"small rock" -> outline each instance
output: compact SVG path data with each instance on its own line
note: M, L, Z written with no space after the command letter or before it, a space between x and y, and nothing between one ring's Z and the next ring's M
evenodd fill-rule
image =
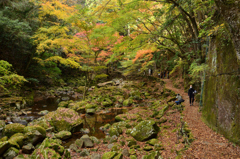
M67 101L71 98L67 97L62 97L61 100L63 101Z
M92 141L88 135L83 135L80 139L81 140L83 140L84 145L83 143L84 147L88 148L92 148L94 146Z
M109 144L108 147L108 149L113 149L111 148L115 145L113 144Z
M97 153L93 154L92 153L91 159L101 159L101 155L99 154L95 154Z
M89 132L91 131L87 128L83 128L79 131L81 132L85 134L91 133Z
M122 153L123 155L124 156L129 157L130 155L128 149L123 149Z
M39 111L38 115L45 115L49 113L49 111L48 110L44 110L40 112Z

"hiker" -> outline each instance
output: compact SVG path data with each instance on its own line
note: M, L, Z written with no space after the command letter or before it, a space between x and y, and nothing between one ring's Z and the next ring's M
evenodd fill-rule
M176 99L177 97L177 101L174 102L178 105L179 104L181 104L181 102L185 102L184 101L180 95L181 94L177 94Z
M158 77L161 78L161 73L158 73Z
M192 105L193 107L194 99L194 94L198 93L196 92L197 91L192 88L192 85L190 85L190 89L188 90L188 94L190 103L190 107Z

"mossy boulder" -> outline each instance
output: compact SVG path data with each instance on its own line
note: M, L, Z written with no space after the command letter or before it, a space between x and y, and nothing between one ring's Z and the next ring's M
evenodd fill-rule
M23 133L24 131L25 126L21 124L17 123L13 123L13 124L6 125L3 132L4 132L4 136L5 135L8 137L10 137L16 133Z
M13 147L10 147L3 155L4 158L7 159L12 159L18 155L19 151L19 150Z
M0 156L8 149L9 149L11 145L9 145L11 144L7 141L3 142L0 142Z
M61 140L65 140L71 137L72 135L72 133L68 131L61 131L56 134L55 135L56 138Z
M109 134L111 137L115 135L118 136L121 134L122 134L122 129L117 127L111 127L109 130Z
M133 102L134 101L130 98L123 101L123 106L130 106Z
M16 147L14 148L20 149L23 145L23 141L25 138L25 136L21 133L17 133L13 135L13 137L12 135L8 141L12 147Z
M103 154L102 159L114 159L114 157L115 157L119 154L116 152L107 152Z
M61 146L61 140L56 139L52 139L46 138L38 148L34 150L33 155L32 153L31 158L38 158L38 156L42 156L42 158L47 159L51 158L55 159L61 159L61 158L65 159L69 159L71 158L70 154L68 150L65 150L63 146Z
M109 107L113 105L113 103L109 98L105 98L103 102L102 101L102 106L105 107Z
M145 120L147 121L143 121L138 124L133 128L131 132L131 136L135 138L138 141L145 141L153 138L156 137L159 130L159 128L155 122L156 121L150 120Z
M55 129L58 132L65 130L65 131L76 132L80 131L81 128L83 128L83 121L76 111L72 110L73 109L59 107L56 111L52 112L51 112L45 116L45 120L46 118L49 122Z
M24 133L28 133L36 131L40 132L43 137L45 138L46 136L46 130L42 127L38 125L34 125L32 126L28 126L24 128Z
M38 125L45 129L46 130L50 128L51 126L51 124L44 118L46 117L42 117L37 119L36 119L29 123L28 126L31 126Z

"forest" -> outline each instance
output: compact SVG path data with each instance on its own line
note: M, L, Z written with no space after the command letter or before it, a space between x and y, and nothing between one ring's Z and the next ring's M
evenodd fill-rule
M0 0L0 158L9 159L37 159L64 158L119 159L123 158L138 159L185 158L238 158L240 154L239 148L240 142L240 23L240 2L235 0L83 0ZM189 88L191 84L196 91L193 107L189 103ZM178 94L185 100L178 105L175 101Z

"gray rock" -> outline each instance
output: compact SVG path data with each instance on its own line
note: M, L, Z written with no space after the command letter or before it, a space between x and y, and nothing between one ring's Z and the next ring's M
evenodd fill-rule
M89 132L91 131L87 128L83 128L79 131L81 132L85 134L91 133Z
M90 154L88 150L87 149L83 149L80 153L80 156L85 157L85 156L89 156Z
M65 140L71 137L72 135L72 133L68 131L61 131L56 134L55 135L56 138L58 139Z
M15 123L19 123L23 125L27 125L29 123L25 120L23 120L19 117L12 117L12 122Z
M18 155L19 151L19 150L13 147L9 148L4 154L3 157L6 159L12 159Z
M108 147L108 149L113 149L111 148L115 145L113 144L109 144Z
M123 149L122 153L123 155L124 156L129 157L130 155L128 149Z
M83 146L87 148L92 148L94 145L92 141L88 135L84 135L79 139L83 141Z
M101 155L96 153L91 155L91 159L101 159Z
M30 143L28 144L23 146L22 148L22 152L26 154L31 154L33 152L34 148L34 146Z
M38 115L45 115L49 113L49 111L48 110L44 110L40 112L39 111Z

